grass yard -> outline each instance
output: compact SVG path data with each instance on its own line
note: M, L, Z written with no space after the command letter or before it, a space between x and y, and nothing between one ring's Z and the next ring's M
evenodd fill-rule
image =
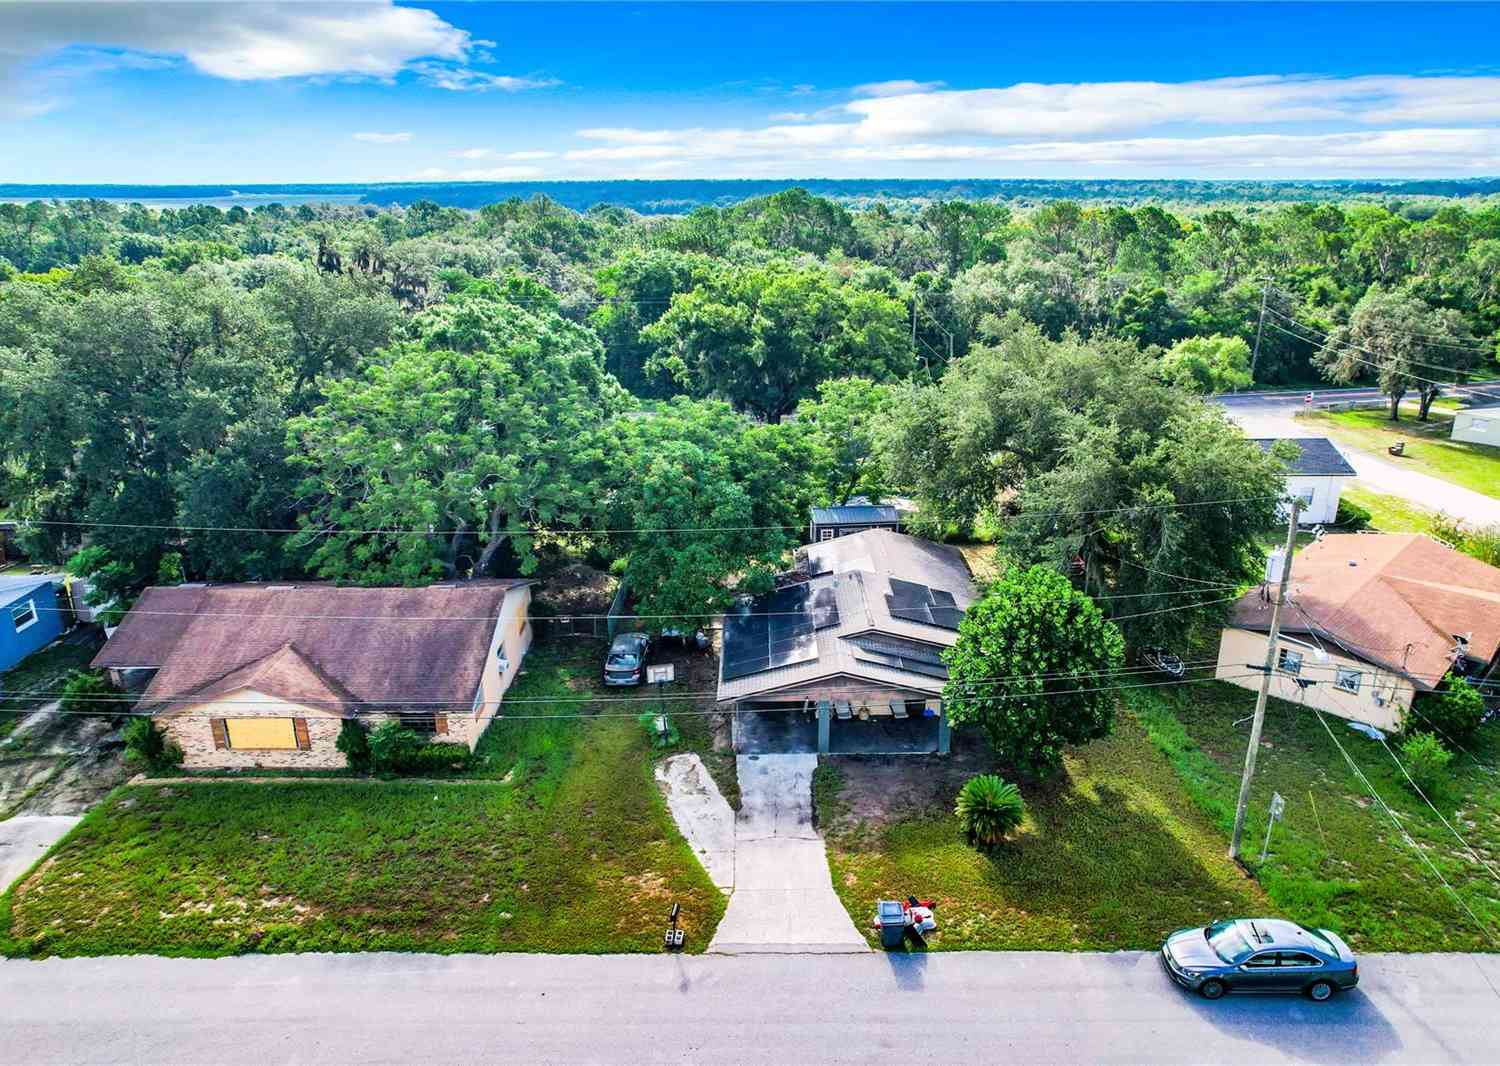
M675 828L651 775L651 752L645 731L633 717L567 717L591 707L566 699L595 692L598 658L593 643L534 647L511 697L550 701L523 705L536 720L498 720L481 740L475 777L445 784L332 780L326 782L154 784L121 789L86 818L37 869L0 899L0 942L9 955L94 955L128 953L213 956L245 952L386 950L463 951L644 952L658 950L668 907L680 902L691 951L705 947L726 905Z
M1359 951L1496 951L1500 943L1479 930L1383 815L1310 710L1274 699L1269 706L1247 822L1244 853L1276 910L1301 922L1336 929ZM1192 799L1217 828L1218 840L1227 842L1255 697L1251 691L1220 683L1132 693L1136 712L1153 740L1166 752ZM1423 801L1405 787L1401 772L1379 743L1352 732L1340 719L1328 718L1329 726L1426 856L1495 935L1500 937L1500 880L1475 861ZM1492 724L1454 761L1449 783L1433 802L1498 875L1500 865L1500 728ZM1275 829L1268 861L1258 863L1272 791L1285 798L1284 819Z
M1358 410L1338 412L1317 412L1300 417L1310 431L1325 433L1337 441L1380 456L1393 464L1446 480L1483 494L1500 498L1500 448L1450 440L1451 415L1434 409L1432 418L1426 423L1416 422L1414 405L1402 404L1403 420L1393 423L1382 410ZM1387 447L1399 440L1406 441L1405 453L1400 458L1386 455Z
M1413 504L1405 498L1376 492L1362 488L1357 480L1342 489L1341 498L1369 510L1371 514L1370 527L1381 532L1427 532L1436 513Z
M827 838L834 885L858 927L867 931L877 898L936 897L939 931L930 944L936 949L1154 949L1167 931L1222 915L1273 911L1258 886L1226 858L1224 840L1186 794L1171 767L1134 718L1122 715L1112 736L1068 756L1065 775L1042 786L1021 786L1029 808L1020 836L987 855L964 844L951 811L954 792L967 773L983 770L982 760L952 771L907 761L905 774L936 772L946 779L919 812L886 820L861 815L858 778L880 770L860 760L833 760L821 768L814 787L820 822Z

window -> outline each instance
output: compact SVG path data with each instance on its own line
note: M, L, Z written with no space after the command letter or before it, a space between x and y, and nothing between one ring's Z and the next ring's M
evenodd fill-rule
M1303 658L1302 654L1283 647L1278 653L1277 668L1283 672L1295 675L1300 674Z
M404 728L416 733L430 735L437 732L436 723L436 716L431 714L404 714L399 717Z
M1321 965L1320 960L1307 953L1292 951L1281 952L1281 966L1286 967L1315 967Z
M1337 690L1352 693L1357 693L1361 687L1362 673L1356 670L1341 667L1337 669L1334 685Z
M1309 508L1312 506L1315 494L1315 490L1311 489L1297 491L1296 496L1304 508Z
M224 720L228 747L237 750L296 750L299 746L293 718L230 718Z
M1262 952L1246 960L1243 964L1246 968L1263 969L1276 967L1278 963L1278 952Z
M831 529L822 529L819 534L819 541L829 541L835 538L835 531Z
M38 620L38 614L34 601L29 599L23 604L13 605L10 609L10 614L16 631L19 632L35 624Z

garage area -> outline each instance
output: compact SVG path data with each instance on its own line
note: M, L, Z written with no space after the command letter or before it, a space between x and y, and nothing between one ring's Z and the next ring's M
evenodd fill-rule
M941 716L913 715L901 721L892 717L862 719L855 715L841 720L835 713L829 716L826 754L845 755L921 755L947 753L947 736ZM817 709L809 711L784 704L747 704L739 706L733 717L733 734L736 753L742 755L807 754L820 752Z

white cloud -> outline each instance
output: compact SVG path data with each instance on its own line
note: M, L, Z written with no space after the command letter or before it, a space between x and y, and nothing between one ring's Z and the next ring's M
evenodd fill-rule
M504 166L488 168L471 168L452 170L439 167L429 167L410 175L393 179L395 181L505 181L534 179L542 177L545 173L540 167L530 166Z
M479 147L452 151L451 155L456 158L474 161L485 159L502 159L510 161L531 161L556 157L556 152L537 150L528 150L501 152L495 149Z
M357 132L352 134L352 138L357 141L376 144L393 144L410 142L413 137L412 132Z
M498 75L465 67L423 62L413 65L412 69L419 74L425 83L434 87L457 92L478 92L491 91L514 92L554 87L562 83L552 78Z
M1399 122L1493 121L1500 118L1500 77L1422 77L1379 75L1344 78L1267 75L1180 83L1128 82L1044 84L1024 83L996 89L915 92L849 102L847 109L858 118L857 134L863 141L897 141L946 136L1020 137L1042 135L1090 136L1178 125L1221 126L1278 123L1351 122L1366 125Z
M55 0L49 3L4 5L0 21L0 107L12 113L35 105L35 97L54 97L59 81L97 72L98 49L117 50L116 64L133 55L141 62L180 57L202 74L235 81L314 77L358 77L390 79L405 71L414 71L429 85L451 89L514 91L554 84L550 79L493 74L465 64L490 61L493 42L478 40L428 9L395 5L392 1L227 3L208 0L96 3ZM44 60L51 84L38 87L18 73Z
M647 173L673 169L707 176L853 174L881 171L1019 172L1140 174L1175 173L1280 175L1471 174L1500 171L1500 77L1374 75L1348 79L1270 76L1175 84L1138 82L1035 85L968 91L925 90L851 99L839 109L777 114L766 127L593 127L576 131L585 144L564 153L565 162L594 173ZM916 83L878 83L881 90Z
M855 96L883 97L930 92L944 87L946 83L941 81L918 81L906 79L893 80L860 84L853 87L852 92Z

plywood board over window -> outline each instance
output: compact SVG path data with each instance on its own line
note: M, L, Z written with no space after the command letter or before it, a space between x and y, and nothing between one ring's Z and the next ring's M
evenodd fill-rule
M240 750L294 750L300 747L292 718L229 718L224 720L230 748Z

